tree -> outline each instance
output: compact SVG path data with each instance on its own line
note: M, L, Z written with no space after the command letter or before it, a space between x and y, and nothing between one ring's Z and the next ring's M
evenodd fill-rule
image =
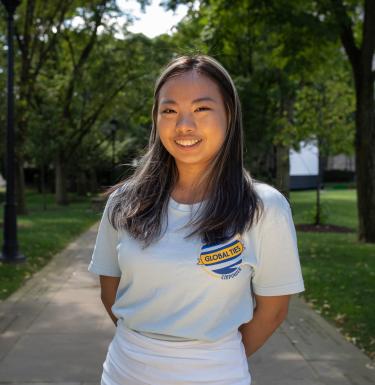
M102 159L101 165L108 164L108 169L112 167L105 159L111 159L111 152L107 145L111 142L109 135L104 133L102 129L113 119L119 120L119 130L117 138L128 143L131 139L132 148L126 147L128 151L135 154L140 146L144 147L147 136L141 127L150 122L153 83L160 68L167 60L168 49L162 39L152 40L141 34L124 33L124 39L117 39L111 31L101 33L97 38L96 46L83 66L79 76L75 76L77 58L88 40L91 33L83 32L65 31L66 35L57 46L56 53L51 56L40 75L40 80L35 90L35 96L37 108L35 122L33 126L34 137L32 151L34 159L37 163L38 155L37 149L44 143L43 157L48 151L50 155L48 162L53 161L57 171L55 181L58 203L68 204L67 181L74 179L82 195L88 178L97 179L93 171L98 164L97 159ZM117 139L116 152L124 150ZM53 141L44 140L49 136ZM73 85L70 80L75 78Z
M357 1L351 7L340 0L331 0L331 7L339 29L340 38L352 68L356 95L356 136L355 140L356 156L357 196L359 219L359 239L368 242L375 242L375 122L374 85L375 77L375 72L372 68L374 60L375 42L375 2L371 0L365 0L363 9ZM357 43L355 38L354 31L355 16L351 16L355 11L363 18L361 36ZM352 8L352 13L347 9Z
M54 50L63 30L70 27L74 17L86 18L87 26L96 31L103 22L103 16L109 14L114 17L118 10L114 0L97 0L93 1L85 0L71 0L56 2L47 2L40 0L26 0L18 7L15 22L15 34L19 49L16 53L16 65L18 77L16 77L16 90L17 94L16 113L17 140L16 149L16 177L17 209L18 213L27 213L24 189L25 191L23 169L25 153L25 143L27 139L29 128L29 120L35 105L34 95L35 87L38 83L41 71Z
M375 48L375 2L371 0L360 1L356 0L321 0L317 1L304 2L300 20L293 21L298 25L302 19L307 19L313 22L305 24L305 29L308 34L320 34L320 41L331 40L340 40L349 60L353 75L356 102L355 117L355 145L358 213L359 219L359 239L366 242L375 242L375 117L374 90L375 72L372 68ZM268 23L275 25L283 23L289 18L288 12L296 3L288 0L283 0L275 2L262 2L268 18Z
M348 68L335 56L330 70L328 66L323 73L316 73L316 77L297 92L294 108L294 115L293 124L285 127L282 137L294 136L305 142L311 141L318 146L318 181L316 191L316 206L314 224L321 225L321 206L320 193L325 163L328 156L340 154L354 155L354 120L355 100Z

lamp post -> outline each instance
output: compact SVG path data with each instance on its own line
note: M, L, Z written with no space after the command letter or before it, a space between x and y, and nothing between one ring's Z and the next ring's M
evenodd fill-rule
M13 79L14 63L13 41L14 33L14 14L17 7L20 3L20 0L0 0L7 10L8 42L8 60L7 93L7 120L6 143L6 165L5 169L6 175L6 199L4 207L4 242L2 252L0 255L0 261L8 263L17 263L26 261L25 256L21 255L18 250L17 233L17 221L15 195L15 172L14 161L15 155L14 108L14 100L13 89L14 77Z

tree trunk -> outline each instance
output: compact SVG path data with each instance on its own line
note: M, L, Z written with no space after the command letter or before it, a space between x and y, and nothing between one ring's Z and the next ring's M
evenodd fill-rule
M356 151L356 166L357 188L357 202L359 221L359 240L367 242L375 243L375 149L375 126L374 122L375 118L374 109L374 86L373 81L367 81L363 80L361 86L357 88L356 125L356 141L355 145Z
M370 1L366 1L365 6L364 33L362 45L359 55L352 62L352 66L355 84L356 96L356 132L355 141L356 163L357 191L357 201L359 224L359 230L358 235L360 241L375 243L375 132L375 115L374 92L375 71L372 70L375 41L375 26L374 22L375 14L375 2Z
M340 37L351 65L355 84L356 98L356 135L355 139L356 161L357 195L357 201L359 224L359 240L366 242L370 242L375 243L375 131L374 91L375 70L372 70L375 46L375 2L372 0L365 0L364 7L361 47L357 47L354 37L353 28L353 23L346 11L345 7L341 1L337 3L335 9L338 22L341 28Z
M276 146L276 186L288 199L290 194L290 158L289 160L290 145L278 144ZM282 73L279 71L279 85L280 93L279 110L280 118L282 119L286 116L288 123L293 124L294 116L294 95L288 83L284 78Z
M290 187L290 176L289 153L289 147L286 147L278 145L276 148L276 185L277 189L283 193L287 197L289 197Z
M78 173L78 175L76 177L77 195L80 196L86 196L87 192L87 177L85 171L81 170Z
M45 169L46 167L44 163L40 166L40 187L41 193L43 197L43 210L47 210L47 200L46 191L46 187L45 178L46 180L45 173Z
M98 183L96 170L94 168L90 168L89 175L90 173L89 180L90 192L92 193L96 193L98 190Z
M317 177L316 194L316 207L314 223L315 226L320 226L322 221L321 208L321 192L323 176L323 161L322 150L323 146L322 142L323 141L318 139L317 143L318 155L318 173Z
M57 153L55 157L55 191L56 203L60 205L68 205L69 203L67 191L66 169L65 167L63 158L60 153Z

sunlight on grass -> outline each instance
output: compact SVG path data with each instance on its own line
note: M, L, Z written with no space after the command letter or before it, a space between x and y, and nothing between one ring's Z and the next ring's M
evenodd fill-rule
M298 242L301 261L306 290L303 294L319 313L340 330L349 341L355 344L371 358L375 358L374 344L375 332L375 284L375 244L367 244L358 242L356 233L324 233L298 232ZM335 190L322 193L322 200L329 208L326 223L349 227L353 229L357 229L356 190ZM311 191L306 192L292 192L291 199L295 223L313 223L313 218L308 215L314 206L315 193Z
M356 230L358 226L357 210L356 205L356 190L323 190L321 193L321 199L324 213L327 215L324 223L347 227ZM313 224L314 220L316 196L316 191L304 191L302 192L292 192L291 197L292 207L294 219L296 224L307 223Z
M17 219L18 227L18 242L20 252L27 257L26 263L17 265L0 264L0 299L5 299L16 290L29 278L37 271L47 264L50 259L95 222L100 219L100 214L92 212L91 206L89 198L75 197L71 194L72 202L67 206L58 206L54 201L54 196L48 193L45 198L46 210L42 207L44 198L39 194L32 191L27 191L26 199L29 215L19 215ZM3 232L0 233L0 243L3 244ZM3 218L3 205L1 205L0 212L1 218Z

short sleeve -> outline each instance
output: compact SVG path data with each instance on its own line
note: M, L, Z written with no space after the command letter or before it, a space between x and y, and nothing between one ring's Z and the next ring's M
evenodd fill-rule
M107 201L103 212L98 231L95 245L89 266L88 267L88 271L98 275L112 276L117 277L121 277L121 271L119 267L117 247L118 243L118 231L110 224L108 217L108 212L110 201L114 194L113 192L109 197Z
M277 205L273 203L271 207L266 210L264 218L260 227L257 251L258 257L258 264L255 269L252 282L254 293L263 296L272 296L293 294L301 292L305 290L300 263L297 242L297 238L290 207L288 201L280 194Z

